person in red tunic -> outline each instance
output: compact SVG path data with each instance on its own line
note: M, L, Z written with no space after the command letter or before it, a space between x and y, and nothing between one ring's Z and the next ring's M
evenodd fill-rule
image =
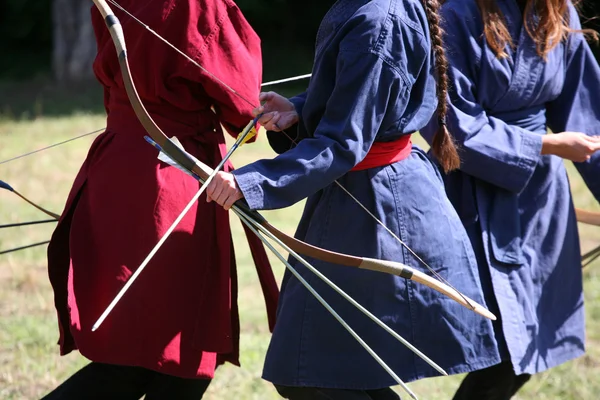
M49 277L53 287L60 331L60 351L63 356L76 349L92 362L48 395L46 399L140 399L199 399L213 376L216 367L226 361L238 365L239 333L236 268L228 215L221 207L201 199L187 214L144 271L97 331L91 330L93 324L198 190L199 182L157 159L157 151L144 141L145 131L135 115L125 91L113 42L100 13L94 6L92 16L98 49L93 70L103 87L107 121L106 131L95 140L76 178L48 250ZM216 166L226 151L222 126L235 137L252 118L252 106L229 91L123 13L115 10L123 26L133 76L143 103L165 133L178 139L189 153L208 165ZM262 65L259 39L232 0L119 0L122 6L243 96L259 104ZM273 326L278 290L262 244L256 236L249 234L248 238L265 297L270 326ZM225 171L233 170L228 162Z

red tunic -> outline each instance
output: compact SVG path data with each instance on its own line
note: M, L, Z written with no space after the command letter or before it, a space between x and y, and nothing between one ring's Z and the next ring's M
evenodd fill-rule
M94 7L92 17L99 49L93 70L105 89L105 106L108 114L106 131L96 139L75 181L48 251L49 275L54 290L59 322L61 355L76 349L93 361L142 367L181 377L212 377L216 366L225 361L238 364L239 334L236 269L228 213L214 203L207 204L204 197L193 207L100 328L91 333L92 325L197 191L200 183L180 171L157 160L157 151L142 139L146 133L134 114L124 89L114 45L100 13ZM208 165L216 166L226 151L220 122L237 134L251 119L251 106L230 92L122 13L114 10L123 25L133 77L142 100L155 120L168 136L176 136L190 153ZM231 0L168 0L158 1L120 0L122 6L251 101L258 103L262 65L259 39ZM272 328L278 290L263 247L254 234L248 237L262 285Z

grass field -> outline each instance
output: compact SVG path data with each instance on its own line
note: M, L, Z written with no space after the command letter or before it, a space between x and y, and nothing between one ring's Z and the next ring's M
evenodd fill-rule
M51 289L47 278L44 246L0 256L0 400L38 399L87 361L77 354L59 358L56 343L58 336ZM205 398L210 400L221 399L278 399L268 383L260 379L262 364L269 339L263 303L258 283L238 221L233 221L239 270L242 337L242 368L227 366L220 368ZM534 378L519 395L518 399L590 400L599 398L600 386L600 307L597 303L600 293L600 263L595 263L585 270L585 287L587 319L587 355ZM72 182L94 136L90 136L16 161L0 165L0 179L12 184L17 190L51 210L61 211ZM43 109L53 104L37 105L38 110L24 115L7 109L6 103L0 122L0 161L104 126L104 116L98 112L69 114L64 112L45 113ZM0 250L49 239L54 223L0 230ZM46 218L42 214L8 192L0 191L0 224ZM421 399L449 399L462 377L426 379L409 385ZM292 234L303 204L299 204L291 208L263 213L274 225ZM256 159L273 156L264 139L259 144L245 147L234 157L234 165L242 165ZM592 210L600 209L573 169L569 166L577 206ZM600 242L600 229L580 225L583 251ZM278 278L282 277L283 267L273 258Z

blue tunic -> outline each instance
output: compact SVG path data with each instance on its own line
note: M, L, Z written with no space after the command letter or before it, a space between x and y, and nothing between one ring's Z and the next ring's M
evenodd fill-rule
M426 17L419 0L346 0L337 2L324 18L318 33L313 75L306 93L292 99L301 117L296 133L301 141L294 147L282 133L270 133L271 144L280 155L272 160L261 160L236 170L234 175L250 206L255 209L283 208L309 197L295 237L309 243L341 253L398 261L427 272L419 262L333 182L337 180L355 196L433 268L464 293L479 302L483 300L475 258L467 234L445 193L441 177L426 153L415 147L408 158L392 165L359 171L350 171L367 153L374 141L390 141L423 128L436 109L435 83ZM499 362L499 355L492 343L492 323L425 286L392 275L350 268L311 260L316 267L364 306L452 374L485 367ZM276 384L365 390L391 386L396 383L303 286L287 271L283 281L276 325L266 358L263 377ZM291 261L301 273L403 380L408 381L438 374L297 262Z
M483 25L475 0L449 0L443 7L451 79L450 108L448 126L462 148L462 170L446 177L447 192L467 229L480 262L481 278L490 310L499 310L501 318L496 327L495 345L482 352L482 356L498 348L504 360L511 360L516 373L537 373L584 354L584 316L580 251L578 234L567 174L561 158L541 155L542 137L549 127L553 132L576 131L600 135L600 70L583 36L575 32L548 55L547 63L537 55L535 45L522 26L522 15L516 0L498 1L516 45L515 49L507 48L509 58L498 59L482 37ZM600 196L599 166L600 156L596 153L589 162L575 164L596 199ZM576 11L570 6L570 25L579 30L580 24ZM421 132L430 139L435 127L433 122Z

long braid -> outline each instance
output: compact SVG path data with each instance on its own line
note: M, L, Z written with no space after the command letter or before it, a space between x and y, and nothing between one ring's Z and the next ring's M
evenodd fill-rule
M438 130L434 136L432 146L433 153L445 172L447 173L460 167L460 160L455 142L446 125L448 84L448 63L443 45L443 32L439 15L440 2L437 0L422 0L425 9L429 27L432 45L434 51L437 81L437 89L438 105L437 112L439 124Z

